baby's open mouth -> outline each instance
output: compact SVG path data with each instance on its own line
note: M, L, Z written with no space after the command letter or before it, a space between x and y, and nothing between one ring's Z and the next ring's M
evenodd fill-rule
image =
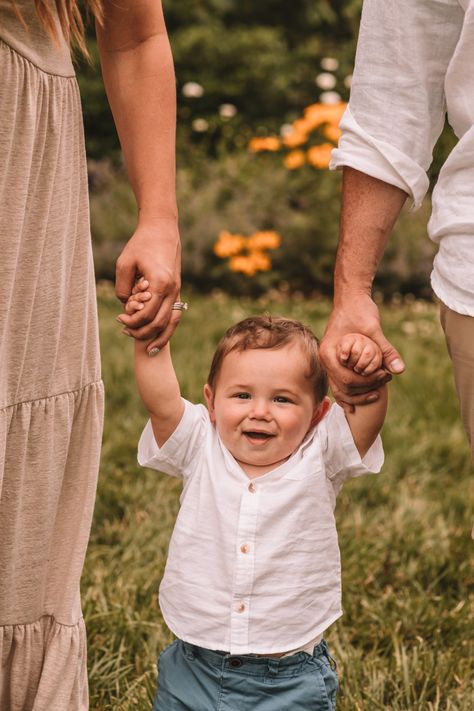
M267 440L275 436L274 435L269 433L268 433L256 431L245 431L244 433L248 438L258 440Z

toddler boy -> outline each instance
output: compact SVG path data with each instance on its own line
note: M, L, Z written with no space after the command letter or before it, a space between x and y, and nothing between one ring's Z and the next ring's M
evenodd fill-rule
M264 316L247 318L229 329L217 346L204 392L207 408L182 400L168 345L150 359L144 342L136 341L136 375L138 388L150 418L140 438L138 458L140 464L183 479L180 509L171 539L165 572L160 587L160 604L165 622L178 639L160 655L158 692L153 707L155 711L291 711L335 708L337 675L322 634L342 614L340 559L334 515L335 497L346 479L380 470L384 459L379 434L386 412L386 386L379 400L347 414L337 405L329 405L326 373L319 359L317 338L296 320ZM376 344L355 333L342 341L339 356L346 365L368 373L378 369L381 358ZM146 296L146 282L139 285L130 300L129 312Z

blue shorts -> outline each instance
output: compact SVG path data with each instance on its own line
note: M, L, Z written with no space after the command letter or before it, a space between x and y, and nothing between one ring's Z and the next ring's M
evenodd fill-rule
M152 711L335 711L338 684L334 661L330 657L325 640L316 646L312 656L304 652L277 659L257 656L239 656L208 650L176 639L159 657L159 684Z

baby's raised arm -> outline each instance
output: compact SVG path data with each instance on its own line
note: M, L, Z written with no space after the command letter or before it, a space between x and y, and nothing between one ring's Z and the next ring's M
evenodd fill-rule
M386 414L388 395L387 384L379 388L379 400L362 405L355 406L353 412L344 411L350 428L354 442L362 458L373 444L383 425ZM382 354L379 346L363 334L351 333L344 336L338 347L338 354L341 364L363 375L369 375L379 369L382 363Z
M135 374L138 390L142 400L149 414L156 442L160 448L170 437L180 422L184 409L184 404L181 398L179 385L172 362L169 342L151 357L146 350L147 341L135 340ZM150 297L146 291L148 284L142 280L135 286L125 308L128 314L140 309L140 305Z

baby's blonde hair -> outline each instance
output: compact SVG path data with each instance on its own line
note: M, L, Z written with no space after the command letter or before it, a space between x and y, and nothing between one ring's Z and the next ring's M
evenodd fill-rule
M249 349L278 349L292 342L297 342L307 356L308 362L308 371L306 375L311 384L316 403L320 403L328 393L328 381L326 372L319 358L319 340L310 329L297 320L266 315L264 316L251 316L230 327L218 343L212 362L207 382L213 391L215 389L222 363L226 355L233 351L243 351Z

